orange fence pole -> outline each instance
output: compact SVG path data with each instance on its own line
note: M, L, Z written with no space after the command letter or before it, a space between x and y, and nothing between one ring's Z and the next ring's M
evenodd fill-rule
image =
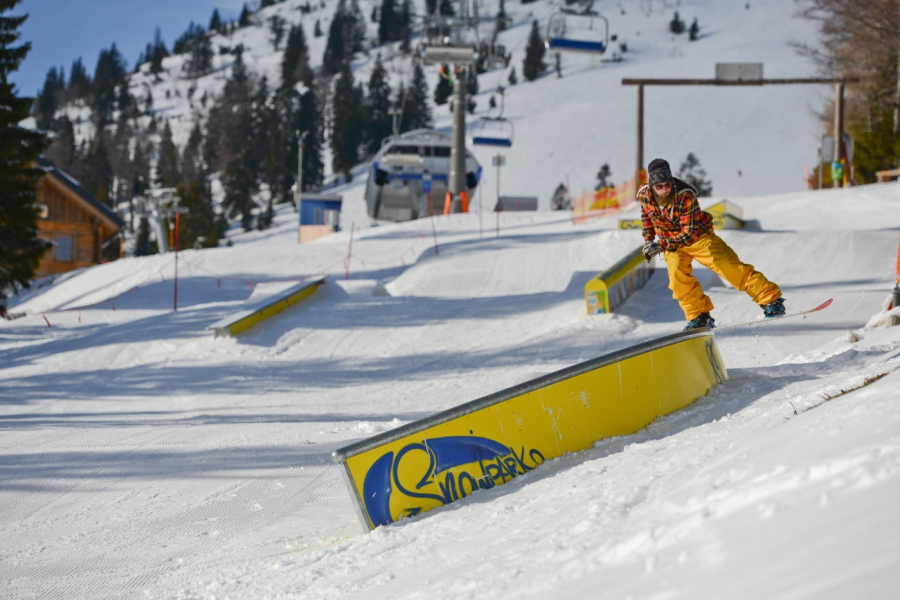
M898 245L898 255L896 271L896 282L899 286L900 284L900 245Z

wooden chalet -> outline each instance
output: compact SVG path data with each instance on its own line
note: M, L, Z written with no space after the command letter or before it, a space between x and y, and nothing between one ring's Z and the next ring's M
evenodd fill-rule
M81 187L77 181L56 167L42 156L37 160L37 167L44 171L45 175L40 181L37 192L41 217L38 223L39 237L54 244L44 256L35 274L36 278L57 274L101 263L103 244L118 233L125 223L111 209L95 199Z

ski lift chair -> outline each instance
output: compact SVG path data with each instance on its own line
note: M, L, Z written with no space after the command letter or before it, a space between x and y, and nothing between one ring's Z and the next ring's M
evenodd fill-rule
M474 145L500 147L504 147L508 148L512 146L514 135L514 128L512 122L502 119L497 119L483 118L471 128L470 143Z
M574 13L562 11L551 16L548 25L545 46L548 50L558 53L564 52L590 54L603 54L607 49L609 42L609 28L607 19L595 13Z
M463 20L453 17L441 16L439 17L429 17L425 20L420 48L420 54L425 64L446 64L465 65L472 64L477 59L476 50L478 46L477 30L473 33L472 28Z

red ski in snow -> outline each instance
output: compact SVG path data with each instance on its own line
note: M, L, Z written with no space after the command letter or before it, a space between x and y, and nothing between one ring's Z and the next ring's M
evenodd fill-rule
M775 322L785 319L806 315L820 311L826 308L832 304L833 299L828 299L817 307L799 312L789 313L779 317L764 318L738 323L721 326L716 326L713 330L720 330L743 326L766 323Z

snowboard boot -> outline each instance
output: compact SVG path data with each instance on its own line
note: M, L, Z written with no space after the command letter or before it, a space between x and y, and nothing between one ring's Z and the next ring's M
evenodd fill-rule
M695 318L689 321L684 328L684 331L700 328L714 328L715 319L711 316L709 312L704 312Z
M784 305L784 298L782 297L768 304L760 306L764 310L764 315L766 319L784 316L786 312Z

